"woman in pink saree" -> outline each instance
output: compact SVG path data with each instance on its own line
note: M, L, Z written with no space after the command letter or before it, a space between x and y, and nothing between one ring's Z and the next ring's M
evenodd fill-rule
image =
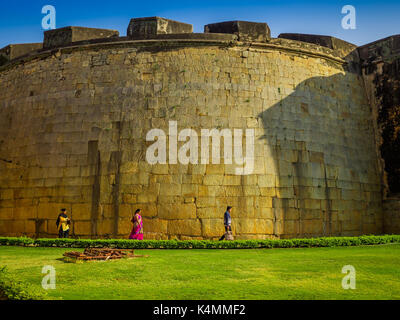
M129 239L134 240L143 240L143 223L141 215L140 216L141 210L139 209L137 210L136 210L135 214L131 221L133 224L133 228L131 233Z

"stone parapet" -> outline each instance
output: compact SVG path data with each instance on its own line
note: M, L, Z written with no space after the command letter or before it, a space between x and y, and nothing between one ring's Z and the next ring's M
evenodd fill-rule
M224 22L209 24L204 27L204 33L218 33L233 34L237 36L239 41L246 42L268 42L271 38L271 34L269 26L265 23L261 23L242 21L227 21L229 22Z
M362 65L364 67L366 74L375 71L374 65L378 63L390 63L399 58L400 54L400 35L393 35L395 36L388 37L360 47L358 49Z
M127 32L127 36L134 39L137 38L151 38L163 34L189 34L193 32L193 25L158 17L149 17L147 18L139 18L131 19Z
M42 43L28 43L26 44L15 44L7 46L1 49L0 50L0 66L10 61L18 58L28 54L39 50L42 49L43 45Z
M46 31L44 33L44 39L43 48L46 49L57 47L61 47L76 42L87 40L113 38L119 36L119 32L114 30L92 28L80 27L76 27L71 26L63 28Z
M305 42L308 43L312 43L321 46L329 48L335 51L339 56L343 57L347 56L357 49L357 46L348 42L342 40L331 36L316 35L310 34L287 33L283 33L278 36L280 38Z

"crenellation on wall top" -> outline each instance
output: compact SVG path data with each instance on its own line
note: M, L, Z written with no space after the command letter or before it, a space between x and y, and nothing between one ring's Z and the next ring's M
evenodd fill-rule
M163 34L188 34L193 33L193 25L172 20L159 17L148 17L146 18L135 18L131 19L130 23L127 30L127 37L135 39L136 38L151 38Z
M238 40L244 42L268 42L271 38L271 32L269 27L267 23L263 23L243 21L226 21L228 22L223 22L205 25L204 30L205 33L216 33L233 34L238 36Z
M389 37L367 44L358 48L358 50L362 64L366 64L373 63L379 61L389 61L394 59L398 59L400 55L400 35L394 35Z
M119 38L119 32L115 30L103 29L80 27L69 26L62 28L46 31L44 34L44 39L43 48L47 49L50 48L60 47L66 45L76 42L88 40L98 39L115 38Z
M228 21L204 25L204 33L193 33L193 25L160 17L153 17L135 18L131 19L127 30L127 36L121 37L118 31L114 30L70 26L44 32L44 43L10 45L0 50L0 66L27 56L33 56L49 50L71 47L81 47L87 45L112 44L151 40L163 42L176 40L180 45L186 41L208 44L212 42L221 43L232 43L236 42L253 43L257 46L280 46L289 50L309 51L318 54L335 57L348 62L357 70L360 60L360 56L364 57L391 55L400 51L400 35L389 37L361 47L331 36L291 33L280 34L278 38L271 38L271 31L267 23L243 21Z
M12 44L0 49L0 66L5 64L10 61L30 53L31 52L42 49L43 45L42 43L27 43L25 44Z
M353 44L337 38L332 36L318 35L310 34L288 33L282 33L277 37L280 38L298 41L315 44L320 46L329 48L336 52L340 57L346 57L357 49L357 46Z

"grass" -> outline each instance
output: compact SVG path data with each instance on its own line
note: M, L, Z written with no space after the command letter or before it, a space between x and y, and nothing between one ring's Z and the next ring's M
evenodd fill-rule
M21 279L40 289L43 275L41 271L43 266L52 264L57 270L57 289L47 291L50 298L89 300L94 299L177 300L197 300L201 299L226 300L325 299L400 299L400 243L390 245L329 248L230 250L136 250L137 254L150 255L146 258L115 261L73 264L61 260L63 253L72 249L15 247L0 247L0 265L6 265L9 271ZM344 276L341 272L344 265L353 265L357 272L357 290L343 290L341 284Z

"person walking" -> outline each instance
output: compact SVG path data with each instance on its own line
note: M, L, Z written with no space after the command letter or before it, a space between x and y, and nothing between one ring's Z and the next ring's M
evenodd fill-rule
M142 218L140 214L141 213L141 209L137 209L131 221L133 224L133 228L131 233L129 239L134 240L143 240L143 223Z
M232 221L231 217L232 207L228 206L226 211L224 215L224 219L225 233L220 239L219 241L226 240L233 240L232 233L232 229L231 227Z
M67 211L66 209L62 209L60 214L59 215L57 220L56 223L59 233L59 238L68 238L69 236L70 227L71 221L68 217L67 215Z

